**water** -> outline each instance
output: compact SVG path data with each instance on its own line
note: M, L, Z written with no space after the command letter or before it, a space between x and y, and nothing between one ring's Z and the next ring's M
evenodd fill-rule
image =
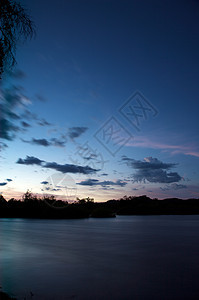
M125 299L199 299L199 216L118 216L112 219L57 220L0 219L0 284L4 290L20 299ZM31 298L30 291L35 295Z

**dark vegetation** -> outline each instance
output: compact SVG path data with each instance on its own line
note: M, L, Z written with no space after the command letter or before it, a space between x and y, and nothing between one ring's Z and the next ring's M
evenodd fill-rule
M1 0L0 3L0 80L4 71L12 68L16 63L16 59L15 59L17 44L25 42L28 38L32 38L35 34L34 24L31 18L28 14L26 10L18 1L10 0Z
M155 199L151 199L145 195L137 197L129 196L130 197L125 196L118 200L111 200L101 203L95 203L93 198L78 199L75 202L70 204L67 201L57 200L53 197L54 196L39 198L28 191L23 195L22 200L17 200L13 198L8 201L7 202L1 194L0 197L0 218L34 218L59 219L80 218L97 217L95 218L106 217L114 217L117 215L144 215L189 214L199 214L199 199L192 199L184 200L176 198L172 198L161 200Z
M0 300L17 300L15 298L11 298L10 296L5 293L0 291Z

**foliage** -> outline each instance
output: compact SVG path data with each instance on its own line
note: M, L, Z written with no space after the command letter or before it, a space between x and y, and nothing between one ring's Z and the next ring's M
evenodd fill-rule
M35 34L35 27L33 22L25 9L22 5L15 1L11 0L1 0L0 3L0 78L5 69L9 69L13 67L16 63L15 57L17 45L19 41L23 42L27 40L28 38L32 38Z
M0 218L26 218L61 219L84 218L93 217L97 218L114 217L117 215L150 215L154 214L158 215L173 214L199 214L199 199L192 199L184 200L176 198L164 199L165 200L152 199L144 195L136 197L130 196L126 196L118 200L110 200L106 202L97 203L90 200L91 198L76 199L79 201L71 204L65 201L59 200L51 196L46 196L41 198L33 194L29 190L23 195L22 200L17 200L12 198L7 202L1 194L0 197Z
M81 198L83 199L77 198L78 204L92 203L94 203L94 198L86 197L88 198Z

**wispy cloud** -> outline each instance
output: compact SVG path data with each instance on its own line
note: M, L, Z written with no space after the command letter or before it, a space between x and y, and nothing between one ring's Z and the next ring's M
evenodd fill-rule
M182 184L173 183L173 184L163 186L165 187L161 187L159 188L163 191L174 190L178 190L185 189L188 187L186 185Z
M29 141L22 139L23 142L28 143L34 145L38 145L45 146L46 147L51 145L50 142L49 142L45 139L37 139L33 138L31 139L33 140Z
M0 141L1 149L4 149L6 145L4 141L13 141L19 133L22 133L27 130L31 126L30 121L38 122L37 123L42 126L48 126L51 124L45 120L40 118L35 114L31 112L28 108L29 105L33 103L31 101L24 93L24 89L19 86L11 85L6 88L1 85L0 94ZM19 72L11 76L14 78L21 78L23 73ZM28 120L30 122L25 122Z
M68 136L72 139L78 138L79 137L89 129L86 127L72 127L68 129Z
M21 70L20 69L16 69L13 71L8 71L8 76L15 79L22 79L26 78L26 74Z
M50 141L51 145L59 147L65 147L65 145L67 141L68 140L64 137L60 137L62 138L54 138L50 139Z
M36 120L38 120L37 114L34 113L27 109L25 109L25 111L21 114L21 118L29 121Z
M127 182L120 180L120 179L116 181L100 181L96 179L89 179L87 180L82 181L76 184L79 184L77 185L90 186L95 186L99 185L103 187L108 186L118 186L122 187L126 186Z
M126 163L136 169L169 169L176 166L178 164L172 163L164 163L159 160L156 158L148 157L144 158L144 160L143 161L137 160L123 156L122 159L123 161L128 162Z
M167 171L174 167L178 164L170 163L164 163L159 160L156 158L149 157L145 158L144 159L143 161L137 160L124 156L122 159L128 166L136 170L134 174L133 175L133 181L136 182L143 182L147 181L153 183L169 183L178 182L183 178L176 172L169 172Z
M44 138L40 139L32 138L30 141L22 139L21 140L26 143L28 143L34 145L47 147L50 146L65 147L66 141L66 140L59 139L57 138L53 138L49 140L48 140Z
M40 94L36 94L35 96L37 97L35 98L41 102L46 102L47 101L45 97L44 96Z
M44 161L32 156L26 156L26 158L25 159L19 158L16 163L18 164L31 165L39 165L41 166Z
M12 182L12 179L9 178L5 179L6 181L7 182L3 181L5 182L0 182L0 186L4 186L8 184L10 182Z
M14 139L16 135L16 132L20 131L20 129L19 125L16 125L16 121L21 119L20 118L20 117L16 111L23 109L28 102L26 97L22 94L22 89L18 88L19 87L12 86L12 87L5 89L1 89L0 92L0 139L2 140L6 140L10 141Z
M148 148L157 149L166 150L171 152L171 154L179 154L181 153L185 155L189 155L197 157L199 157L199 152L194 146L190 145L189 146L185 145L180 145L164 143L158 142L148 138L139 136L140 137L134 137L134 140L127 143L127 144L124 145L130 147L135 147Z
M31 122L32 121L34 121L39 125L43 127L46 126L51 126L52 124L48 122L48 121L43 118L40 118L36 113L29 111L31 110L25 109L25 111L21 114L21 118L27 120Z
M61 189L59 188L43 187L45 188L41 189L41 191L45 191L52 192L61 191Z
M90 154L90 155L86 157L86 156L82 158L89 161L90 160L96 160L97 156L97 154Z
M28 123L24 121L22 121L21 124L24 128L28 128L32 126Z
M47 181L43 181L40 183L45 185L50 183Z
M53 125L44 119L39 119L41 120L38 120L37 124L44 127L45 126L49 126Z
M47 162L43 167L56 170L57 171L64 173L76 173L87 174L91 174L96 172L99 171L99 170L91 168L92 167L86 166L82 166L71 164L58 164L55 162Z
M20 130L19 126L14 125L10 120L5 118L1 115L0 116L0 139L7 140L7 141L11 141L15 138L16 134L16 132L20 131ZM1 106L0 108L1 110ZM2 111L1 112L2 114Z
M62 173L72 173L91 174L101 170L92 168L88 166L83 166L71 164L59 164L55 162L47 162L31 156L27 156L25 159L19 158L16 163L18 164L31 165L38 165L43 167L44 168L53 169Z
M7 148L8 147L4 142L0 141L0 151L1 151Z
M23 142L28 143L34 145L47 147L52 146L61 147L65 147L66 143L67 143L68 137L73 140L81 136L88 128L86 127L72 127L68 129L68 133L64 134L60 134L62 135L59 137L55 137L50 139L42 138L33 138L30 140L21 139ZM97 155L93 154L88 157L83 158L86 160L96 159ZM39 122L41 126L49 125L51 124L49 123L44 120L42 121L39 121ZM30 125L25 122L22 123L24 123L23 125L24 127L28 127ZM30 112L31 117L38 119L37 118L36 116L32 116L32 113ZM43 121L43 125L42 124Z

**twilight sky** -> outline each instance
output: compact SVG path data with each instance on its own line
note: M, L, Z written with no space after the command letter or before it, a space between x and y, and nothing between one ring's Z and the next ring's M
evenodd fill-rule
M52 194L60 198L72 200L76 197L94 197L96 201L103 201L128 195L147 195L153 198L181 197L182 198L199 197L199 142L198 138L199 84L199 1L189 0L172 1L82 0L23 0L22 2L29 10L35 22L37 35L32 41L18 47L17 58L18 65L13 74L5 76L1 86L0 101L1 115L0 140L1 144L0 163L0 191L6 199L13 197L19 198L28 189L37 194Z

